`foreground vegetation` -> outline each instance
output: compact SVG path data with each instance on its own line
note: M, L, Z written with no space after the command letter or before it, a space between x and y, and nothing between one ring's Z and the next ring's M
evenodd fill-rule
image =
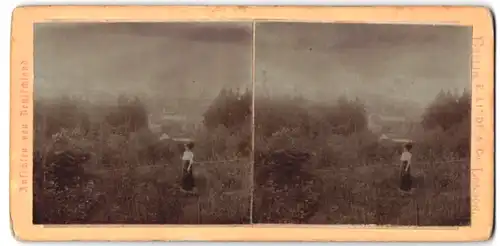
M35 108L34 189L34 223L53 224L92 223L191 224L233 224L248 223L249 219L251 160L250 156L251 142L250 114L251 96L249 92L239 92L223 90L203 116L204 122L180 134L194 139L197 161L213 161L207 165L195 165L194 169L200 196L190 196L180 192L177 186L181 173L180 158L184 144L170 139L159 140L160 133L153 133L148 127L148 108L138 98L121 96L114 105L96 105L87 101L65 97L57 99L36 100Z
M373 224L432 225L464 225L470 223L470 165L469 161L470 137L470 94L457 95L447 92L441 92L425 111L420 122L407 135L414 143L414 163L412 171L417 189L412 195L402 196L398 191L398 156L401 149L401 143L379 141L379 136L368 129L365 105L361 100L353 100L343 97L330 105L317 105L301 98L274 99L258 98L255 103L254 151L252 156L251 93L223 90L206 111L202 122L180 134L195 139L195 152L197 160L211 162L195 166L194 172L200 191L200 196L189 196L179 192L181 143L171 140L159 140L159 133L153 133L148 127L148 107L137 98L121 96L113 105L98 105L82 100L66 98L35 101L34 195L34 222L48 224L87 223L196 224L240 224L249 222L252 182L255 186L253 209L253 223Z
M460 95L448 92L441 92L425 111L417 127L406 133L414 143L414 163L412 172L417 190L411 195L402 195L397 189L399 178L398 159L402 144L389 141L379 141L379 137L367 128L367 113L361 100L348 100L345 96L332 105L315 105L301 98L273 99L257 99L255 106L255 174L254 223L368 224L433 225L458 225L470 223L469 167L470 129L470 95L467 91Z

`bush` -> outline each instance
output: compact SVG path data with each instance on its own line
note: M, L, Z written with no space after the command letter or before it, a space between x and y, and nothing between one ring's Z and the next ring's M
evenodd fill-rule
M316 212L316 208L319 195L318 190L320 186L309 171L307 165L310 154L303 152L298 152L290 150L284 151L275 151L259 155L255 160L256 164L256 173L255 182L259 185L255 195L256 199L255 204L254 220L260 223L303 223Z
M448 131L456 124L465 120L470 121L471 115L470 116L471 106L471 92L465 91L460 95L454 94L448 91L448 92L441 91L430 105L426 109L422 117L422 125L425 130L430 130L440 128L444 131Z
M431 160L437 160L462 158L469 158L470 154L471 126L471 96L468 91L464 91L462 95L457 95L450 92L442 92L436 96L435 100L431 103L422 116L422 130L415 134L416 147L418 151L420 158L425 158Z
M76 140L68 131L63 131L52 139L47 139L44 145L45 148L35 149L34 158L34 223L58 223L71 221L72 223L84 222L86 218L86 211L94 205L94 196L89 191L88 182L91 178L85 172L84 165L91 157L90 153L79 148L75 148Z

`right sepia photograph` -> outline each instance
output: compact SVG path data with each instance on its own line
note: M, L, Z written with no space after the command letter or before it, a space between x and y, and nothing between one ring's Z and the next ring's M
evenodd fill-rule
M259 22L255 26L254 151L254 189L252 219L254 224L388 225L419 226L469 226L471 222L470 172L471 108L471 63L472 27L445 25L314 23Z

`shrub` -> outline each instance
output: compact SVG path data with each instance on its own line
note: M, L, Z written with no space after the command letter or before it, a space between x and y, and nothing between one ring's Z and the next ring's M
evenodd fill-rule
M441 91L430 105L426 109L422 117L422 126L427 130L438 128L440 128L445 131L449 130L456 124L465 120L470 121L471 101L471 92L465 91L460 95L454 94L448 91L448 92Z
M431 103L422 116L422 131L416 132L415 137L417 152L421 156L418 158L425 158L431 160L440 160L444 159L467 158L470 156L471 123L471 96L468 91L464 91L462 95L458 95L442 91L436 96L435 100Z

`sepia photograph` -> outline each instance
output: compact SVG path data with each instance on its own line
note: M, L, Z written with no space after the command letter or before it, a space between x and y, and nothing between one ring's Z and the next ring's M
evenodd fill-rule
M51 22L34 24L34 77L33 224L250 224L252 170L252 23L228 22L176 22L64 23Z
M367 6L363 7L277 6L39 6L19 6L12 11L10 47L9 201L11 234L18 241L116 241L315 242L409 242L484 241L491 238L494 224L494 24L491 8L476 6Z
M471 226L470 150L471 134L471 66L472 28L465 26L409 24L388 24L257 22L255 28L254 174L253 224L308 224L434 226Z

